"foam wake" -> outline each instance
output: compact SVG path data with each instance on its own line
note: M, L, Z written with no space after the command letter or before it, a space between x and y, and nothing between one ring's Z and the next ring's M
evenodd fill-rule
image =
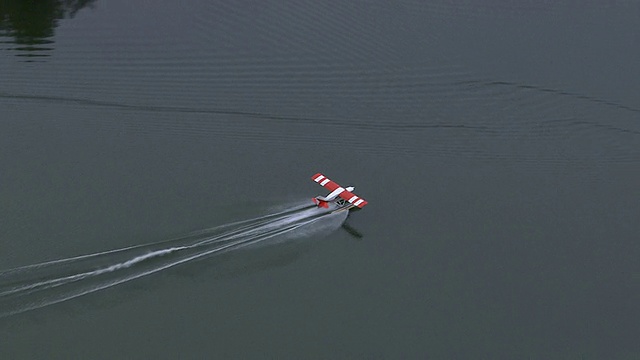
M0 318L57 303L87 294L151 274L185 263L222 253L250 246L266 245L296 237L303 237L320 230L339 226L346 218L347 212L332 213L315 207L299 206L257 218L224 225L191 233L183 237L150 244L135 246L25 266L0 272Z

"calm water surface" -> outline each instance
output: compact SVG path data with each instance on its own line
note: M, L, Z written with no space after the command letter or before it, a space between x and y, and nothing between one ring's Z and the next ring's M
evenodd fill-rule
M27 285L46 280L90 271L169 247L142 244L197 245L192 255L215 249L213 226L244 232L234 223L291 210L323 191L308 178L319 170L343 185L353 184L370 205L347 219L351 232L338 228L343 219L322 217L324 224L295 228L284 236L265 236L305 222L303 216L254 226L252 231L222 241L260 240L260 244L187 261L188 256L163 253L145 267L163 270L48 306L57 293L28 294L9 304L43 303L32 310L0 318L0 354L2 358L342 358L636 359L640 357L640 244L640 6L636 1L562 2L493 1L481 4L459 1L353 2L346 4L323 2L111 1L6 1L0 4L0 270L131 247L145 251L72 262L70 269L41 267ZM114 280L92 272L79 292ZM4 271L2 289L20 279Z

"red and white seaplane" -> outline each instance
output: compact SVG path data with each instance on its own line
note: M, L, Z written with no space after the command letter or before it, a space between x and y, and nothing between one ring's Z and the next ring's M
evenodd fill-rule
M351 186L344 188L335 182L329 179L319 172L312 177L312 180L328 189L331 192L326 196L318 196L312 199L318 207L329 208L330 204L334 205L338 210L348 210L356 208L363 208L368 202L356 195L352 192L355 188Z

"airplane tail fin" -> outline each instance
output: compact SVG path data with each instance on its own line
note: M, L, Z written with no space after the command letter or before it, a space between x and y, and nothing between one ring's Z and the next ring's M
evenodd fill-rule
M321 200L317 198L312 198L313 202L318 206L316 207L327 208L328 208L328 202L323 200Z

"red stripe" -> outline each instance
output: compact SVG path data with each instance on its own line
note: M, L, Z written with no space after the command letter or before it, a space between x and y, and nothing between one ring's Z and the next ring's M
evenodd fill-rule
M341 186L336 183L336 182L330 180L323 186L326 188L330 191L333 191Z

